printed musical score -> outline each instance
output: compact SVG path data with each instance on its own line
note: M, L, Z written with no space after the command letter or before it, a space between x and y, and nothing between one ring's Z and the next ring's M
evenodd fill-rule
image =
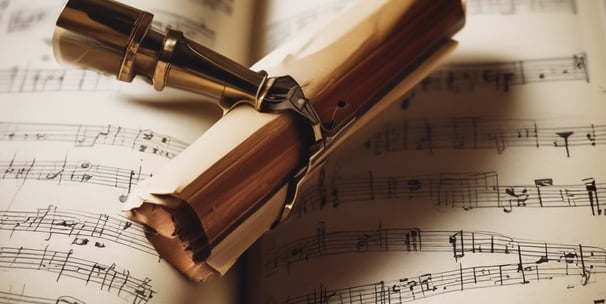
M153 296L155 292L151 285L151 280L147 278L139 278L131 273L128 269L122 268L115 264L108 265L77 257L72 249L68 251L59 251L51 250L48 245L41 249L18 247L0 247L0 268L4 271L15 269L38 271L44 271L57 274L56 280L58 283L63 276L79 280L86 286L97 285L101 291L112 293L123 299L132 303L147 303Z
M8 304L26 303L37 304L85 304L87 303L76 298L69 296L62 296L55 298L50 298L38 296L28 294L9 292L4 292L0 291L0 302Z
M511 285L540 284L545 281L550 281L568 278L581 277L581 286L589 280L588 270L583 267L581 263L564 261L560 262L551 261L550 263L539 264L532 262L509 263L466 267L460 262L458 269L429 273L373 283L342 288L330 289L323 284L306 294L286 298L278 302L288 304L310 304L341 303L362 304L366 303L387 304L399 304L443 294L473 289L488 288L494 288ZM598 274L602 275L606 272L604 268L592 269L592 274ZM568 288L575 288L576 285L572 284Z
M133 129L109 124L107 125L68 124L13 122L4 122L0 121L0 141L12 141L61 142L69 143L76 147L92 147L98 145L105 145L125 147L139 152L148 153L168 158L172 158L185 149L189 144L183 141L167 135L158 133L148 129Z
M35 68L16 66L0 69L0 94L17 93L50 92L67 92L71 91L78 92L109 91L117 90L119 84L114 77L105 76L99 73L80 69L52 68Z
M31 9L19 8L10 12L5 26L5 30L7 34L11 34L26 31L37 26L37 25L42 24L45 22L50 21L51 14L54 9L53 7L43 7L39 8L33 8Z
M589 77L587 69L587 56L583 53L554 58L533 59L508 62L466 63L454 63L444 65L425 78L413 89L411 94L428 91L471 92L481 88L493 88L497 91L508 92L514 86L557 81L584 81L589 82Z
M37 27L46 25L50 26L52 24L53 12L57 10L57 6L50 3L31 5L28 3L24 5L24 3L19 1L1 0L0 3L0 31L3 31L6 35L21 34Z
M0 172L2 175L1 180L13 179L19 181L21 185L28 181L32 180L43 181L52 181L59 184L64 183L72 183L89 184L124 189L129 193L133 186L142 180L147 177L151 177L151 173L143 173L140 165L138 169L128 169L110 166L95 164L85 160L75 161L68 161L67 157L63 160L49 161L33 159L24 161L19 161L14 158L9 161L0 161Z
M603 22L587 13L597 6L574 0L467 0L467 21L452 61L438 68L401 99L402 111L376 125L352 152L363 167L352 168L348 159L330 159L318 178L305 185L293 212L296 225L283 224L267 235L251 253L245 280L246 290L238 290L250 303L401 303L424 299L439 302L525 302L544 297L546 302L605 303L606 245L600 236L606 213L605 184L598 155L606 145L606 122L599 116L605 87L600 55L604 54L601 27L587 28ZM207 302L208 289L193 288L165 264L145 237L145 228L121 216L119 211L131 190L190 144L174 136L199 127L200 121L166 122L180 114L175 111L166 116L159 111L148 117L132 103L122 107L119 81L96 73L59 67L52 59L50 37L59 6L59 2L0 0L0 33L6 38L9 55L0 67L0 93L7 112L0 120L0 140L5 148L0 170L4 207L0 212L0 233L5 240L0 249L0 266L4 274L0 303L174 303L186 298ZM242 14L240 3L233 0L179 0L169 3L134 0L128 2L153 11L155 28L183 30L188 37L226 53L235 48L250 50L250 45L222 46L224 38L242 37L253 24L234 25L249 17L261 31L252 41L267 46L266 53L308 25L321 22L352 4L352 0L333 0L301 5L306 10L264 10L253 5L255 14ZM92 123L81 101L90 99L95 105L113 99ZM48 110L47 118L35 122L21 109ZM225 302L235 298L221 292L216 297ZM473 162L475 156L486 156L486 162ZM217 24L234 24L230 32ZM60 107L47 101L61 99Z
M404 120L387 123L364 143L364 147L378 155L385 153L405 151L431 151L441 149L468 150L474 150L495 149L497 154L502 154L507 148L521 148L526 147L537 148L551 148L560 149L565 157L570 158L572 154L571 147L594 147L606 144L606 124L600 124L588 123L584 125L556 125L555 119L550 121L538 121L519 119L499 119L487 117L459 117L461 118Z
M19 6L15 3L5 0L0 3L0 20L6 34L21 33L38 27L45 26L51 28L56 18L56 12L59 8L56 6L41 7L37 6ZM163 30L172 29L178 30L183 32L189 37L203 39L205 43L210 44L216 39L216 32L203 21L196 21L187 17L164 10L160 9L150 9L154 16L153 25ZM233 8L233 4L229 1L213 0L193 1L200 2L206 7L231 15Z
M322 3L311 8L297 12L297 15L291 16L280 16L281 18L266 25L264 30L266 39L263 52L266 53L276 48L282 43L295 35L299 31L312 24L334 15L341 11L355 1L351 0L330 0Z
M216 31L203 21L198 21L164 10L157 10L151 10L155 17L152 21L152 26L161 30L165 31L169 29L177 30L183 32L185 36L191 39L196 39L196 41L206 46L211 47L216 38Z
M472 0L466 1L467 13L475 15L490 14L513 15L527 13L551 14L553 13L576 14L576 0ZM300 30L313 23L335 14L342 10L353 1L351 0L333 0L326 4L302 11L297 15L283 18L266 25L265 30L267 42L266 50L272 50L281 42L291 37ZM193 0L192 1L204 2L212 0Z
M467 0L468 13L473 14L502 14L507 15L523 13L556 13L575 14L577 13L575 0Z
M501 234L489 232L457 231L429 231L416 228L389 228L379 225L377 229L328 231L321 224L317 234L294 240L284 244L277 244L274 248L268 249L264 256L265 275L268 276L280 269L284 269L288 272L293 264L312 260L320 257L336 255L357 254L372 252L412 252L435 253L451 253L455 263L467 256L485 254L513 256L517 259L521 259L539 264L544 264L552 261L578 264L584 251L583 262L588 269L606 271L606 250L598 247L573 244L562 244L539 241L518 240Z
M514 209L531 208L575 208L584 207L592 210L586 214L593 216L606 215L606 203L600 203L606 190L606 184L597 182L591 177L579 179L578 184L559 184L552 178L539 178L530 183L506 185L499 184L497 172L445 173L436 175L416 176L377 176L371 170L367 176L326 176L325 172L321 172L318 184L303 191L293 210L293 215L301 216L306 213L328 207L336 208L342 205L357 202L361 203L381 200L405 203L410 201L429 202L440 208L460 208L468 211L483 208L494 208L510 214Z
M141 225L124 218L106 214L97 214L78 210L60 209L54 205L50 205L45 209L40 208L35 211L14 210L0 211L0 231L10 232L10 238L19 233L35 233L43 236L45 242L50 241L55 235L64 236L68 246L74 245L79 246L92 246L96 248L105 248L111 246L112 244L126 246L131 249L135 249L151 256L159 258L158 253L144 236L144 229Z

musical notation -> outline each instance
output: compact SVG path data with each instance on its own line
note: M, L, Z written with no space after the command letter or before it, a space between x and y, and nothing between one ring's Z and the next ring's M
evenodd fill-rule
M55 161L47 161L34 159L26 161L18 161L14 158L9 161L0 161L0 166L1 180L13 179L19 181L23 184L27 181L31 180L46 181L53 181L59 184L67 182L72 183L91 184L127 190L127 194L131 192L131 188L146 177L151 177L151 173L142 173L141 167L135 170L94 164L86 160L76 161L68 161L66 156L65 160ZM121 202L126 199L126 194L120 197Z
M168 158L172 158L185 149L189 144L176 138L147 129L132 129L114 125L65 124L45 123L30 123L24 122L20 123L0 121L0 141L42 141L71 143L76 147L92 147L98 145L105 145L125 147L140 152L153 154Z
M581 257L586 266L592 270L598 268L606 271L606 250L598 247L574 244L561 244L538 241L517 240L507 236L491 232L449 231L427 231L416 228L387 228L379 225L378 229L338 231L327 231L321 223L315 235L304 237L287 243L281 246L277 245L266 251L265 274L269 275L283 267L289 272L292 264L309 261L316 258L325 256L372 252L402 252L451 253L453 258L457 262L469 254L493 254L510 255L525 261L533 261L537 264L542 264L554 261L559 262L576 263Z
M263 53L267 53L277 47L282 43L292 37L298 32L307 26L333 15L341 11L350 4L353 3L353 0L329 0L331 1L326 1L322 4L306 10L302 10L295 16L286 16L283 18L266 25L265 29L264 29L266 42L264 48Z
M212 45L216 38L216 32L212 29L203 21L196 21L180 15L163 10L156 9L151 11L154 13L154 18L152 21L152 25L157 28L161 29L165 31L169 29L179 30L184 33L185 36L192 38L199 39L200 42L208 46Z
M63 276L82 281L86 286L98 285L101 291L117 294L117 296L133 303L145 303L152 298L155 292L151 285L151 279L147 278L142 279L135 276L127 269L124 269L115 264L108 265L77 257L74 253L74 249L67 251L54 251L47 246L43 249L39 249L20 247L0 247L0 269L6 270L13 269L40 271L44 271L57 274L57 283Z
M581 179L578 184L557 184L553 178L545 178L535 179L532 183L526 184L503 185L499 183L497 172L453 173L445 173L434 176L375 176L370 170L367 176L356 176L346 177L328 176L322 171L317 185L304 190L294 207L293 214L298 215L332 206L334 208L347 203L383 200L401 202L411 201L432 202L439 208L460 208L466 210L485 208L495 208L509 214L516 208L573 208L586 207L591 209L591 216L606 215L606 204L600 202L606 190L606 184L597 182L591 177Z
M34 211L12 210L0 211L0 231L9 231L11 239L15 233L23 232L28 233L35 233L44 235L44 241L50 241L53 235L66 236L71 245L80 246L93 246L97 248L105 248L111 244L122 245L159 258L157 252L145 237L144 229L141 225L126 219L105 214L97 214L83 211L58 209L55 205L50 205L46 208L41 208Z
M586 266L581 265L581 261L570 263L566 262L562 263L540 264L530 262L510 263L465 267L460 263L459 268L447 271L421 274L417 276L405 277L399 279L341 288L330 289L323 285L304 295L288 297L278 303L296 304L301 303L309 304L338 303L354 303L399 304L443 294L483 288L496 288L501 286L518 285L526 285L534 282L538 284L542 281L548 281L570 277L581 276L581 284L588 282L590 276ZM602 274L606 273L604 269L592 269L592 274ZM575 284L570 284L568 288L574 288Z
M467 11L471 14L495 14L512 15L525 12L534 13L561 13L576 14L576 0L478 0L473 1L467 1ZM267 42L266 50L271 50L303 28L328 16L332 15L341 11L350 4L353 0L333 0L326 4L302 11L296 16L289 16L271 23L266 26L265 30ZM196 2L219 1L221 0L191 0Z
M53 92L59 92L76 91L80 92L89 91L113 91L118 89L118 83L114 78L90 71L78 69L52 68L34 68L14 66L13 67L0 69L0 93L6 94L11 93Z
M571 147L594 147L606 144L606 125L589 123L585 125L559 126L553 126L554 123L529 120L503 120L484 117L464 117L460 118L416 120L406 120L388 123L386 124L364 143L364 147L378 155L385 153L405 151L431 151L441 149L470 150L496 149L497 154L501 154L508 148L520 148L524 147L561 149L567 158L571 157Z
M454 63L444 65L427 76L414 88L410 94L418 92L431 91L470 92L482 88L493 88L498 91L509 92L512 86L516 86L537 83L559 81L584 81L589 82L589 77L587 69L587 55L580 53L569 56L551 58L524 60L509 62L475 63Z
M38 296L27 295L20 293L4 292L0 291L0 302L8 304L26 303L33 304L86 304L86 302L70 296L62 296L55 298L50 298Z
M471 14L506 14L504 15L516 14L525 12L534 13L562 13L575 14L577 13L575 0L469 0L467 3L467 11Z
M44 22L50 21L52 16L51 12L55 11L54 7L42 7L38 8L28 9L23 8L17 9L11 12L6 23L6 27L5 31L9 34L26 31L40 24L44 24Z
M45 7L23 8L11 7L10 1L4 1L0 3L0 12L3 16L0 20L6 19L3 25L7 34L16 33L26 31L39 26L52 26L54 16L54 12L58 11L59 7ZM153 21L153 25L165 30L170 28L182 31L188 36L199 38L203 37L206 39L205 43L211 43L215 40L216 32L208 26L204 21L195 21L186 17L160 9L151 9L155 17ZM193 1L201 3L206 7L231 15L233 9L233 5L230 1L214 0L203 0L201 1Z
M32 29L39 26L51 26L52 24L53 12L57 11L59 7L46 3L42 5L31 5L28 3L6 0L0 0L0 18L1 30L8 34L16 34L31 30Z

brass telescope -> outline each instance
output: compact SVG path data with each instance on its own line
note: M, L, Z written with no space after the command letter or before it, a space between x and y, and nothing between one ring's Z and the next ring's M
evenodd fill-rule
M147 236L163 258L193 280L204 280L213 274L223 274L249 246L274 224L286 219L296 200L301 181L316 171L331 153L362 126L374 119L390 105L384 97L395 88L410 88L439 63L456 45L450 38L463 26L465 19L464 3L457 0L390 0L361 4L372 7L371 11L355 7L328 25L334 27L317 33L309 42L330 41L320 50L307 56L287 56L282 65L276 68L268 66L269 75L264 71L255 72L183 36L182 32L170 29L165 32L152 28L152 14L111 0L69 0L57 21L53 44L57 60L116 76L120 80L129 82L140 76L157 90L172 87L196 93L203 99L214 101L226 114L219 122L199 139L203 141L218 132L243 134L234 146L205 155L197 155L196 146L204 145L213 146L213 142L195 143L170 162L169 167L145 181L146 185L171 182L173 176L185 180L167 191L156 193L140 185L133 200L140 200L129 212L129 216L148 227ZM257 112L252 113L259 125L243 127L244 131L235 131L239 122L228 119L241 114L229 112L240 104L249 105Z

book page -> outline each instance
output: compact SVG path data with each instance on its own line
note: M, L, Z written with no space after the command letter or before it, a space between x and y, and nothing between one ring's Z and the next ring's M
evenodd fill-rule
M362 132L327 163L316 180L307 185L290 220L265 235L249 253L248 296L254 303L461 303L465 302L516 303L603 303L606 299L606 239L603 235L606 214L604 194L606 86L605 1L478 1L468 1L467 25L455 38L461 43L450 60L403 97L377 121Z
M149 86L137 82L133 84L120 83L115 78L60 65L55 62L51 47L51 40L55 22L62 7L62 1L39 0L31 1L3 0L0 4L0 34L3 44L0 66L0 167L0 271L0 297L8 302L47 303L234 303L238 301L238 272L232 271L224 278L201 285L190 282L159 257L144 235L143 227L120 215L123 203L136 185L150 176L183 150L220 117L220 111L210 104L201 102L197 96L170 92L157 93ZM161 28L176 28L197 41L235 57L247 44L224 32L227 23L235 25L245 13L249 1L126 1L130 4L155 13L154 26ZM241 45L225 45L226 41L245 43Z
M319 26L354 3L354 0L335 0L323 1L319 0L303 1L257 0L255 6L255 17L251 45L251 53L253 61L260 59L274 49L297 36L297 34L312 26Z

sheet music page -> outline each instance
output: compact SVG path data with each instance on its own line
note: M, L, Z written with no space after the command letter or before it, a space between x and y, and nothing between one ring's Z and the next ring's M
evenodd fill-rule
M292 218L263 237L249 253L249 297L259 303L477 303L604 303L606 296L606 199L604 195L606 127L606 55L604 23L606 11L604 1L499 1L469 0L467 25L456 38L461 44L450 60L405 96L401 96L393 107L326 164L317 180L309 184L301 195Z
M0 298L9 303L233 303L237 301L238 273L232 272L226 278L197 285L188 281L159 257L144 235L142 227L121 216L122 203L137 183L151 176L156 169L166 164L219 118L220 113L214 106L200 102L199 97L172 92L157 94L149 86L120 83L114 78L59 65L55 62L50 44L55 23L64 1L36 0L28 1L4 0L0 2L0 34L3 44L0 62L0 209ZM233 36L225 38L224 24L238 21L249 1L125 1L130 4L155 14L154 26L162 28L177 28L193 39L226 53L233 51L236 45L225 46L225 41L237 41Z
M314 0L302 1L258 0L255 4L256 10L252 37L255 37L251 43L251 51L252 59L256 61L288 40L293 38L299 33L307 28L314 26L321 26L322 23L339 13L356 1L352 0Z

